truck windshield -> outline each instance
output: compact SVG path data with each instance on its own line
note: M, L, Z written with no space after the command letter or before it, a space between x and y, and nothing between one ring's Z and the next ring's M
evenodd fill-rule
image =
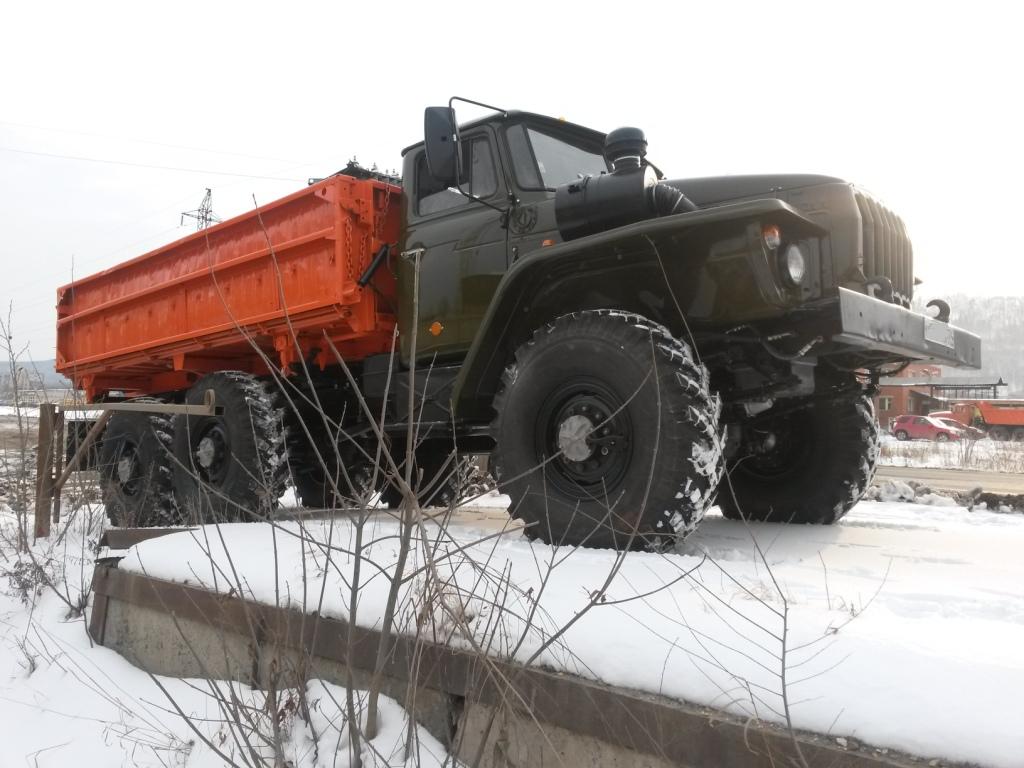
M522 125L516 125L509 129L507 135L517 179L523 188L545 188L550 190L584 176L601 174L608 171L608 165L601 154L574 144L565 140Z

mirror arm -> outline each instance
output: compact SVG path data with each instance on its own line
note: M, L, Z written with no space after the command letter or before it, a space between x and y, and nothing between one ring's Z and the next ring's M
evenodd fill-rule
M498 112L504 117L508 117L508 111L502 108L469 99L456 96L452 96L449 101L448 105L450 109L453 109L453 103L457 101L478 106Z
M501 213L503 216L507 216L508 210L500 207L466 192L461 189L461 186L457 186L456 190L465 197L472 201L474 201Z
M461 187L462 167L461 139L456 121L454 138L456 166L456 190L470 200L479 203L496 211L501 214L501 224L503 228L507 228L510 210L520 202L513 191L502 167L502 173L506 186L507 195L510 202L509 208L502 208L463 191ZM454 111L453 103L457 101L478 106L495 111L503 117L508 118L508 111L503 108L481 102L456 96L449 98L448 107Z

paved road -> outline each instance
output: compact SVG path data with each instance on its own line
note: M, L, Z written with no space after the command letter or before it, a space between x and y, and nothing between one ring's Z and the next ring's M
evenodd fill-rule
M934 488L952 491L967 491L980 486L985 492L1008 494L1024 493L1024 474L952 469L942 469L907 467L879 466L876 473L876 480L895 479L906 481L912 479L925 483Z

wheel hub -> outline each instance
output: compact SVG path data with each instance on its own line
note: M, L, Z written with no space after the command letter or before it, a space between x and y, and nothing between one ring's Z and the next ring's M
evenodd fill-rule
M565 493L578 494L581 489L590 489L589 493L604 494L617 488L626 469L632 451L629 438L631 430L629 419L618 398L599 382L589 379L580 379L567 384L552 394L538 412L539 428L538 456L557 454L552 481L564 486Z
M594 430L594 424L587 416L580 414L568 416L560 425L558 431L558 448L567 459L576 462L582 462L593 456L594 448L588 444L588 439Z
M196 457L200 465L205 469L209 469L215 461L217 450L214 440L209 437L204 437L200 442L196 452Z
M134 457L129 455L127 456L123 456L117 463L117 473L118 479L122 485L127 485L131 479L134 466Z
M773 481L801 472L815 452L823 449L816 440L807 411L795 411L785 419L776 419L759 428L748 428L745 433L745 452L735 466L744 473L765 481Z
M120 447L113 468L112 479L119 487L121 493L126 496L134 496L139 492L141 475L138 453L138 446L131 441L125 440Z
M211 424L201 435L195 446L193 453L195 465L203 479L208 482L217 483L223 480L228 467L230 452L230 443L223 427L219 424Z

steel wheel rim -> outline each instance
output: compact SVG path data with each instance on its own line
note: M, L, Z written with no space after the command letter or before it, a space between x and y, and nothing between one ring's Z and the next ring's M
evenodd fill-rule
M200 432L194 444L193 452L193 464L200 478L204 481L214 485L222 483L226 476L230 462L231 449L229 436L223 425L218 422L214 422L205 426Z
M769 482L789 477L808 464L815 451L814 429L807 414L794 414L790 419L775 425L769 430L764 431L773 433L775 441L774 447L762 453L749 453L737 462L736 468L756 479Z
M562 385L547 397L538 412L534 431L536 454L541 461L551 459L546 465L545 474L554 487L566 495L579 496L582 491L596 498L602 498L621 488L629 467L633 452L632 424L628 410L620 398L600 381L588 377L574 380Z
M138 453L138 447L133 441L124 441L117 455L117 459L114 464L112 477L122 495L129 497L134 497L140 492L142 475Z

